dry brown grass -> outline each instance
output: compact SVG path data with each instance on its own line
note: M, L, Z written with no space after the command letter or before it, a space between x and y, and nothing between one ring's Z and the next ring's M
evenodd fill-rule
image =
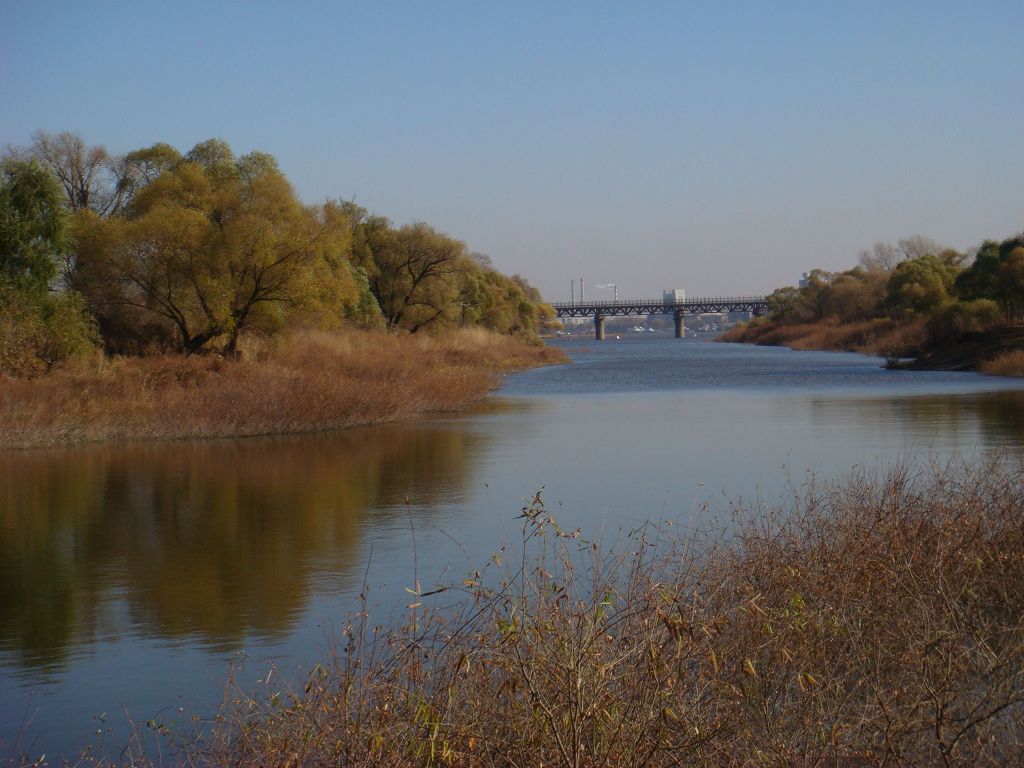
M485 569L454 585L412 591L404 626L375 626L364 610L345 628L337 658L315 669L301 688L289 694L275 682L266 692L232 691L221 713L160 758L167 764L218 766L682 766L1015 766L1024 752L1024 467L995 462L853 475L836 484L803 486L786 509L738 511L730 535L681 533L666 524L641 528L615 550L558 527L538 496L523 512L522 547L498 575ZM121 752L121 764L153 765L142 749Z
M980 366L981 372L991 375L1001 376L1024 377L1024 350L1016 350L1005 352L990 360L982 362Z
M33 379L0 378L0 448L21 448L106 440L236 436L316 431L391 421L425 413L456 409L482 397L496 385L499 372L565 360L561 353L476 329L466 329L435 337L399 335L355 330L339 334L308 333L293 336L257 350L245 360L229 360L212 356L99 359Z
M834 321L789 324L764 321L735 327L721 337L722 341L774 346L784 346L802 350L851 351L888 357L907 357L917 355L928 341L927 325L925 320L907 321L900 323L885 318L851 323L841 323Z

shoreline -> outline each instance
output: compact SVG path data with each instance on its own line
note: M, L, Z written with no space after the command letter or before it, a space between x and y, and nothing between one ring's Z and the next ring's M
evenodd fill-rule
M749 344L760 346L779 346L797 350L842 351L880 357L888 360L885 367L900 370L971 372L1019 378L1024 376L1024 325L1007 325L964 334L954 342L935 346L928 346L924 323L900 325L871 321L846 325L825 323L781 324L766 323L737 326L718 337L717 342Z
M460 329L438 337L399 336L381 331L299 334L253 354L252 359L232 360L211 356L95 359L86 364L31 379L0 379L0 450L23 450L130 441L230 438L312 433L405 420L432 413L457 411L477 402L499 386L501 374L568 361L561 351L476 329Z

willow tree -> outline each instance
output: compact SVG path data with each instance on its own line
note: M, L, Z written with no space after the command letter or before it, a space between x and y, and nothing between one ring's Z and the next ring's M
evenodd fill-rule
M462 276L459 296L460 314L460 323L464 325L480 325L501 334L515 335L534 341L543 325L547 326L554 318L554 309L543 301L538 291L519 275L506 276L492 268L489 258L475 253L472 267Z
M423 222L378 234L373 256L376 271L369 280L387 325L415 332L434 324L458 320L460 277L472 268L466 247L462 242L438 232Z
M101 302L158 318L172 330L179 350L192 354L218 343L225 354L235 354L243 334L269 334L279 329L292 311L325 312L333 305L358 301L359 285L347 262L350 229L342 212L331 206L304 207L270 156L261 153L234 159L224 142L205 142L140 190L122 217L93 223L87 240L94 242L80 271L83 289Z
M892 311L899 317L918 315L926 316L948 302L951 298L956 279L962 270L960 266L963 256L957 252L949 250L939 255L928 254L900 262L888 278L886 302Z

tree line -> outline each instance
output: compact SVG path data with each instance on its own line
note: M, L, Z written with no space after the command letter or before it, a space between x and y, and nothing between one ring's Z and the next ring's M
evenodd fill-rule
M224 140L209 139L183 153L163 142L118 156L71 133L50 134L39 130L28 147L8 148L0 164L0 330L0 367L10 373L35 373L99 344L110 353L176 352L190 354L212 351L233 356L246 336L268 337L294 327L332 329L348 323L415 332L471 324L533 340L555 313L522 277L499 274L485 255L471 253L464 243L423 223L400 226L347 200L330 200L318 205L303 205L273 156L257 150L238 157Z
M878 242L872 250L861 252L858 266L844 272L834 273L818 269L809 273L801 286L776 289L768 298L769 319L777 323L858 322L882 319L899 322L926 322L930 343L949 342L966 333L980 331L1002 323L1016 323L1024 320L1024 233L1000 241L986 240L972 253L960 252L920 236L904 239L895 244Z

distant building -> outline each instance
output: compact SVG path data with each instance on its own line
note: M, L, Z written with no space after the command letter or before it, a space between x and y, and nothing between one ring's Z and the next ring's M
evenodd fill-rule
M805 288L809 287L810 279L810 272L804 272L799 282L799 288Z
M710 332L721 331L723 327L730 324L728 318L728 313L703 313L696 315L688 315L684 321L687 328L698 333L703 332Z
M685 302L685 289L676 288L676 289L667 290L663 291L663 302L666 304L680 304Z
M731 311L727 313L726 323L733 324L740 322L745 322L753 318L753 313L748 311Z

